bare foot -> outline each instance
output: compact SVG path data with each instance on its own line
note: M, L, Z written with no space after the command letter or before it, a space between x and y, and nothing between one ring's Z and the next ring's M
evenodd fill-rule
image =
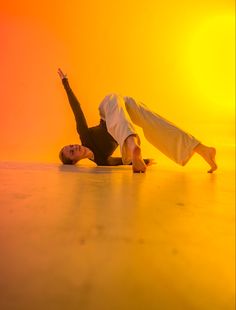
M131 155L132 160L132 164L133 172L136 173L143 173L146 171L147 167L143 159L142 158L140 144L140 140L137 135L130 135L126 140L125 142Z
M145 163L142 158L141 154L141 150L139 146L137 144L137 147L136 145L131 153L132 159L132 164L133 172L136 173L143 173L145 172L147 167Z
M196 152L203 157L205 161L209 164L211 168L208 172L208 173L212 173L217 169L217 165L215 159L216 153L216 149L213 147L209 147L204 145L200 143L195 149Z

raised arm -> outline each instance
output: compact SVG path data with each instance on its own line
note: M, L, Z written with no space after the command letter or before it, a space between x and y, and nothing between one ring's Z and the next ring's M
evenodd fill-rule
M66 91L68 97L69 103L72 109L76 121L76 125L77 131L80 137L82 144L89 140L89 136L88 126L86 120L86 119L82 110L80 104L78 100L74 94L69 84L68 80L67 75L63 73L61 69L59 67L58 72L58 73L62 81L64 87Z

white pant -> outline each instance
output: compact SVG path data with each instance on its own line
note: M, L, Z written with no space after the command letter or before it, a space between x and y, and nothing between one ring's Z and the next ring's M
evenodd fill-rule
M167 120L149 109L142 102L136 102L132 97L126 97L116 94L108 94L103 100L99 106L100 118L106 121L107 129L108 131L115 140L119 143L121 151L123 164L129 164L131 161L131 157L127 149L125 141L127 137L133 134L137 134L134 124L142 128L144 135L149 142L165 155L177 163L183 166L186 164L193 154L193 150L200 142L191 135L185 132Z

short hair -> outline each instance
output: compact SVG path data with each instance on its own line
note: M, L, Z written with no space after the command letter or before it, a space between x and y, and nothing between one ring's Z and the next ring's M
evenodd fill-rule
M63 152L63 147L59 153L59 157L63 164L66 164L71 165L75 164L75 162L67 157L65 155Z

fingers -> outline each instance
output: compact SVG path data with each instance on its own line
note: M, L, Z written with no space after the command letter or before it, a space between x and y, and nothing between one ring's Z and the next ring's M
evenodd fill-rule
M67 78L67 75L63 73L64 72L60 69L62 68L58 68L58 71L57 71L61 79L66 78Z
M59 67L58 69L58 73L61 77L62 76L64 75L61 69Z
M63 74L61 69L59 68L58 67L58 71L57 71L60 77L62 77Z

